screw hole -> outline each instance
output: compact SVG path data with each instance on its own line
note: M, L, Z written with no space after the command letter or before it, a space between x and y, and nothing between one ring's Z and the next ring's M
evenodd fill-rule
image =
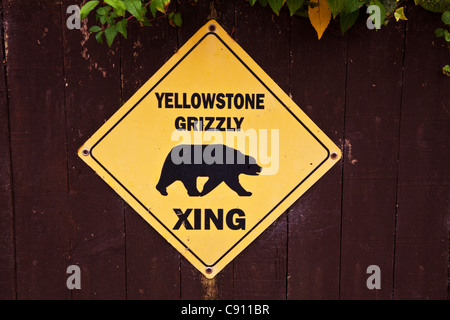
M210 32L214 32L216 30L216 26L214 24L210 24L208 28Z
M214 270L210 267L207 267L205 270L205 271L207 274L211 274L213 271Z
M88 149L83 149L82 151L82 155L87 156L88 156L90 152L89 151Z
M338 154L336 152L332 152L330 156L332 160L336 160L338 158Z

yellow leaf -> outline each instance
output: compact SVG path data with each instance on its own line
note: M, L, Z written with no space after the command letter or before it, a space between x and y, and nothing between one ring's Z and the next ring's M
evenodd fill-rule
M315 29L317 33L319 41L320 40L331 19L331 11L328 5L328 0L311 0L310 3L313 4L319 4L312 7L308 5L308 14L312 25Z
M408 20L405 15L404 12L404 7L399 7L401 8L396 9L394 13L394 16L397 22L398 21L401 19L404 20Z

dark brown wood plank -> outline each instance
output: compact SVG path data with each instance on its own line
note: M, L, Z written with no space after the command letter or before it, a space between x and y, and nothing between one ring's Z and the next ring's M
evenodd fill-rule
M65 93L67 124L67 139L69 182L69 206L71 241L71 263L79 266L81 270L81 290L73 290L73 299L126 299L126 292L124 211L123 200L78 157L77 152L81 146L121 105L120 37L118 36L111 50L108 46L97 43L93 35L89 35L88 28L93 25L94 16L92 14L87 21L82 21L80 30L63 28L64 45ZM63 0L61 11L63 22L69 17L65 10L74 2Z
M53 1L9 1L3 0L9 99L15 219L15 230L17 261L17 299L69 299L71 294L66 285L66 269L69 264L69 228L67 216L68 207L67 198L67 168L63 73L61 9L60 3Z
M207 0L209 1L200 1L196 4L185 1L178 3L178 8L182 15L183 21L183 25L178 31L178 42L180 47L204 25L211 19L215 19L229 34L232 34L234 29L234 1L225 0L215 1ZM205 277L183 257L181 259L181 299L203 299L207 300L224 299L233 299L233 262L227 266L213 279L208 279Z
M10 146L9 118L7 90L5 70L4 66L6 65L4 50L3 23L3 7L0 2L0 23L1 27L0 40L0 57L3 61L0 70L0 148L2 151L0 154L0 252L3 252L0 256L0 289L1 287L0 296L1 300L16 298L15 271L14 231L12 196L11 171Z
M398 141L404 42L404 23L393 21L380 30L371 30L367 29L364 19L360 19L349 32L348 62L346 100L344 172L343 189L341 269L341 299L392 299L392 288L396 192L397 176ZM378 265L381 271L381 289L368 289L366 283L368 277L367 268L371 265Z
M239 299L286 299L287 233L287 219L285 213L279 218L239 255L234 259L234 298ZM242 1L236 1L236 7L235 38L237 42L285 92L289 91L289 70L290 18L286 7L282 11L279 17L272 13L269 8L263 8L258 4L251 8L248 2Z
M179 253L136 212L127 205L126 209L127 281L127 299L180 299L180 260ZM123 84L123 100L127 101L177 50L177 29L169 25L169 23L164 19L155 22L153 26L141 28L138 24L130 22L128 40L122 42L122 61L121 65Z
M178 31L178 42L180 47L192 36L193 36L198 29L207 23L209 20L214 19L232 36L233 36L235 17L234 18L235 8L234 1L224 0L205 0L203 1L198 1L195 5L194 1L183 1L177 4L178 11L182 14L183 26Z
M339 283L341 196L342 162L339 162L328 172L290 208L288 215L289 227L288 250L288 299L339 299ZM321 40L317 40L317 36L308 19L294 17L292 21L290 87L293 99L299 106L338 146L342 145L344 118L347 40L340 32L338 23L332 21Z
M442 75L441 70L444 65L449 63L449 53L446 44L442 39L435 38L434 30L442 25L439 14L430 13L419 7L414 7L408 13L408 19L400 135L397 222L396 234L394 292L396 299L447 299L449 261L448 252L448 235L450 180L450 168L447 155L450 147L450 93L449 79Z

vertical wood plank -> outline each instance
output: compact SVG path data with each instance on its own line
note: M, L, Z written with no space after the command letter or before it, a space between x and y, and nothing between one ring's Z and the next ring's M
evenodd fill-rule
M3 7L0 2L0 24L1 28L0 41L0 58L4 61L0 68L0 151L0 189L0 253L0 288L0 300L9 299L14 299L16 296L15 279L15 263L14 240L14 231L12 197L11 172L10 145L9 119L7 90L5 68L4 38L3 33Z
M69 264L69 231L67 219L67 169L63 69L61 29L61 12L60 3L52 1L3 0L9 96L15 218L17 265L17 298L22 299L69 299L71 295L66 286L66 269Z
M448 163L448 151L450 147L450 94L448 78L441 74L442 66L449 63L448 49L444 40L434 37L434 30L442 25L439 14L430 13L419 7L414 7L408 13L408 21L400 135L397 224L396 233L394 292L396 299L447 299L448 266L449 262L448 251L450 175L450 167Z
M180 254L142 218L132 208L126 205L126 212L127 255L127 299L180 299ZM165 20L159 20L150 27L141 28L138 24L129 24L129 40L123 41L122 52L122 58L123 100L127 101L177 50L177 29L173 27Z
M289 209L288 215L289 225L288 252L288 299L339 299L339 283L341 196L342 162L339 162L328 172ZM317 36L308 19L294 17L292 21L290 87L293 99L299 106L338 146L342 145L344 118L347 42L347 37L343 37L336 22L331 22L321 40L317 40Z
M392 288L397 169L399 118L400 114L404 40L404 23L393 21L379 30L368 30L362 18L349 32L349 41L346 103L343 202L341 268L341 299L392 299ZM380 266L382 280L381 289L368 290L366 282L369 275L366 271L370 265Z
M287 217L285 214L280 217L238 256L234 259L234 298L239 299L286 299L286 293ZM251 7L246 1L236 1L236 17L235 38L238 43L284 91L289 92L289 65L290 21L288 10L284 7L279 17L272 13L269 8L263 8L258 4Z
M69 204L71 243L71 263L79 266L81 270L81 290L73 290L73 299L125 299L126 291L125 242L123 200L78 157L77 150L121 105L121 86L119 36L110 50L106 45L97 43L94 36L89 34L88 27L93 25L94 15L83 21L81 30L70 30L64 26L69 15L66 11L73 1L63 0L61 12L63 23L66 115L67 119L67 139L69 182Z
M234 1L224 0L210 0L206 1L200 1L196 4L185 1L178 3L178 8L182 15L183 21L183 26L179 29L178 36L178 42L180 47L204 25L209 19L214 19L231 35L234 29ZM203 299L207 300L224 299L233 299L233 262L227 266L212 280L206 278L183 257L181 259L181 299Z

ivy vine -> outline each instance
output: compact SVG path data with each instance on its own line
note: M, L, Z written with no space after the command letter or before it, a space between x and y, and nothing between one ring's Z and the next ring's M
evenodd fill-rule
M404 11L404 0L267 0L243 0L253 6L257 3L264 7L268 7L278 16L283 7L287 7L291 16L298 16L308 18L317 33L318 39L322 37L331 20L339 18L341 33L345 34L355 23L363 6L367 7L366 11L370 16L373 27L379 28L388 23L391 19L400 20L407 20ZM127 27L130 22L136 22L142 26L151 26L154 21L166 18L173 27L180 27L182 23L182 15L169 7L171 0L98 0L85 2L80 12L80 18L85 19L91 12L95 14L96 25L90 27L89 32L95 33L95 37L98 42L103 43L105 38L110 48L119 32L126 40L127 36ZM441 19L445 26L450 25L450 0L415 0L415 3L430 11L443 13ZM435 32L436 37L443 37L448 45L450 42L450 31L445 28L438 28ZM450 66L445 65L442 72L450 77Z
M168 11L170 0L106 0L102 1L89 1L83 5L80 11L80 19L85 19L93 10L97 8L95 18L95 20L99 25L92 26L89 31L96 34L96 40L102 44L105 36L108 45L111 46L116 36L120 33L126 40L127 36L127 28L129 20L136 21L142 26L151 26L154 21L163 18L167 18L172 26L182 26L182 21L180 12Z

